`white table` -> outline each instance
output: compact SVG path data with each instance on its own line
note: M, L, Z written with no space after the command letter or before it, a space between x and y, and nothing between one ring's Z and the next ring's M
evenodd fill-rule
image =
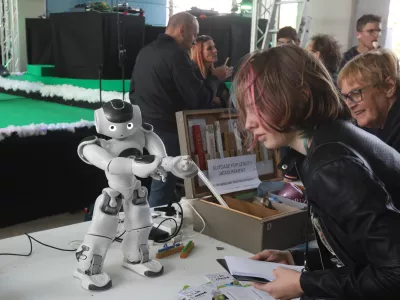
M187 259L180 259L179 254L160 260L164 266L164 275L153 279L142 277L122 267L121 263L123 258L120 243L114 242L110 248L103 269L112 277L113 287L107 291L97 292L87 291L82 288L79 280L75 279L72 275L77 263L74 252L61 252L38 244L33 242L33 254L28 257L0 256L0 299L5 300L37 299L44 300L76 299L139 300L170 300L177 299L177 293L186 285L195 285L207 283L203 275L218 272L224 272L223 268L216 262L216 258L222 258L228 255L249 257L251 254L240 249L215 240L203 235L193 238L195 247ZM88 222L30 234L35 238L44 243L66 249L70 249L69 242L76 240L82 240L90 223ZM12 238L0 240L0 253L29 253L29 241L25 235ZM153 255L162 245L151 246L151 252ZM217 251L216 246L225 248Z

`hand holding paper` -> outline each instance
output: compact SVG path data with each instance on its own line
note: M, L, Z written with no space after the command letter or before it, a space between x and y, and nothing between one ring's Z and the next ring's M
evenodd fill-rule
M230 272L232 276L243 276L259 278L265 279L269 281L273 281L277 278L273 271L274 270L280 267L283 268L294 270L297 272L301 272L304 267L300 266L287 265L263 261L259 261L241 257L227 256L225 260Z
M301 272L282 267L278 267L277 269L273 270L273 276L277 278L269 283L265 284L257 283L253 283L253 287L266 292L275 299L281 299L283 300L296 298L301 297L304 293L300 284L300 280Z
M261 252L250 258L253 260L271 262L288 265L294 265L293 255L289 252L291 251L270 250L265 250Z

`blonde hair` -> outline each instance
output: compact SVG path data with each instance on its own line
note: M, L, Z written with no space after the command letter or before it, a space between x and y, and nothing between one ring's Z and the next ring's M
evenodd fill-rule
M399 62L396 56L392 51L385 49L363 53L357 56L348 62L340 72L338 76L338 85L340 87L343 80L349 81L351 84L355 82L361 83L372 84L376 85L377 88L385 88L387 84L387 79L392 79L396 81L398 86L400 85L399 68Z

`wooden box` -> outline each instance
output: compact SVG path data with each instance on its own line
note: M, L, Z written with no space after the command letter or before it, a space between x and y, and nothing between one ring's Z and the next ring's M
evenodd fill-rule
M221 206L206 186L202 184L198 176L190 180L185 180L185 193L187 199L194 199L193 204L195 208L203 218L206 224L203 234L250 252L256 253L266 249L276 249L283 250L305 243L305 230L307 219L307 212L284 204L274 203L274 209L269 209L261 204L261 199L256 197L256 189L237 191L222 195L229 208ZM250 155L238 145L238 137L242 137L241 133L237 131L235 125L231 126L237 121L237 115L224 109L184 111L176 113L181 155L191 155L201 169L204 169L204 157L200 160L199 156L205 156L206 164L208 159L222 159L220 154L222 150L224 158L228 155ZM261 181L282 181L282 176L277 166L280 160L278 151L267 150L262 144L255 151L257 168ZM195 232L203 229L203 222L195 216L193 222ZM210 125L214 125L214 141L202 127L212 132ZM200 147L198 141L200 137L208 142L207 146ZM218 145L217 136L220 135L224 145ZM204 154L200 153L202 147ZM199 126L201 131L199 135Z

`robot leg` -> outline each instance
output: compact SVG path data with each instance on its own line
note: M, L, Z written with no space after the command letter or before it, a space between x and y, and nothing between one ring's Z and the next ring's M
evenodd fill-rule
M124 256L123 267L131 270L143 276L150 277L156 277L162 275L163 271L163 267L160 262L150 259L148 241L149 235L152 228L152 224L151 213L147 198L148 193L145 187L138 188L140 189L135 190L132 198L124 202L125 222L124 221L126 232L122 244L122 248Z
M93 216L88 232L85 237L82 245L76 250L76 257L78 261L78 267L74 272L74 277L80 279L83 288L87 290L107 290L112 286L112 282L108 274L102 272L103 265L108 249L116 235L119 221L118 213L122 205L122 199L120 193L110 188L106 188L101 195L97 198L94 209Z

